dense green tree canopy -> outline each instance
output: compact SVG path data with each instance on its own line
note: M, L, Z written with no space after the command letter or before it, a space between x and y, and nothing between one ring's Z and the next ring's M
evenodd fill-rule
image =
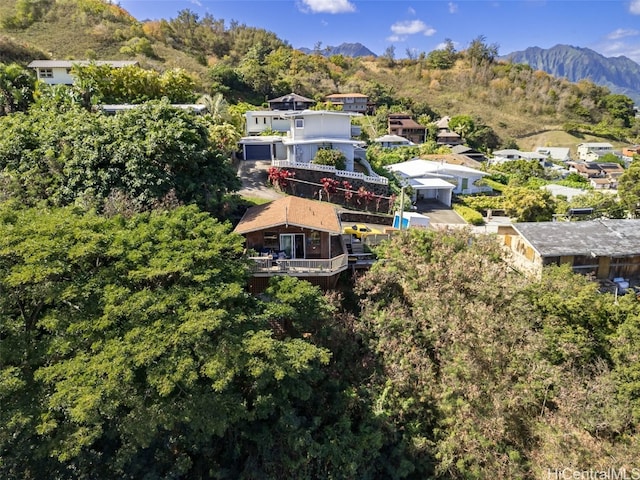
M128 220L118 217L107 219L68 208L22 210L11 204L0 207L0 396L3 405L0 433L0 474L4 478L318 478L329 468L344 469L346 479L357 475L357 456L368 456L366 441L353 439L348 427L332 418L348 405L333 385L325 394L317 387L329 358L329 351L303 338L302 333L318 335L330 312L317 288L290 278L268 291L274 303L264 308L244 291L247 269L242 256L243 239L192 206L135 216Z
M640 214L640 160L635 159L619 179L618 186L619 197L633 217L638 217Z
M137 104L152 100L159 100L165 97L172 103L178 104L194 102L197 96L195 79L183 69L169 69L162 73L152 70L143 69L137 66L127 66L120 68L97 64L81 65L73 65L72 72L75 84L71 87L85 107L98 104Z
M4 64L0 63L0 116L12 113L18 111L26 111L33 101L36 80L33 72L17 64Z
M570 467L581 461L591 465L604 465L614 457L621 463L633 461L639 443L631 413L637 416L640 395L637 386L638 359L632 348L638 337L638 316L640 305L633 294L620 298L598 292L597 284L565 267L548 267L540 279L529 279L512 269L504 260L501 248L491 236L475 236L463 231L434 232L411 229L378 250L381 261L357 285L363 311L355 323L377 367L370 381L376 411L385 418L389 429L396 425L398 436L396 474L397 478L543 478L549 465Z
M129 208L138 211L150 208L170 197L181 203L196 203L203 208L214 211L220 207L224 194L237 188L239 181L231 167L229 157L211 143L207 127L203 120L189 112L174 108L165 101L148 103L137 108L111 116L71 107L68 111L37 110L0 119L2 130L7 133L0 140L1 187L4 198L15 198L27 204L42 201L59 206L78 203L103 210L106 200L116 195L125 198Z

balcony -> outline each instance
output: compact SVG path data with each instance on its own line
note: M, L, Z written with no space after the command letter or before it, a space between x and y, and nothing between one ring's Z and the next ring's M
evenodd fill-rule
M269 256L248 257L253 262L252 269L254 276L271 276L280 275L305 276L309 277L318 276L331 276L340 273L348 268L348 258L345 253L329 259L273 259Z

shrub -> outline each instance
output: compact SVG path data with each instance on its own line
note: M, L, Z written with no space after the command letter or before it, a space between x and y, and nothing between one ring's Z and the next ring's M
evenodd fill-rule
M455 212L459 214L465 221L471 224L476 226L484 224L484 219L481 213L469 207L463 205L457 204L453 204L453 208Z
M313 163L324 165L328 165L333 166L339 170L344 170L346 166L346 157L341 151L333 149L319 149L314 158Z

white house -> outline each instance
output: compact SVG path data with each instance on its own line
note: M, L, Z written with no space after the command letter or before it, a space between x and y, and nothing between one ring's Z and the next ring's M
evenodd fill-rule
M571 161L570 148L566 147L537 147L535 152L546 156L548 160L555 161L559 161L564 162Z
M601 156L608 154L614 154L613 146L609 143L588 142L578 144L577 148L577 152L579 160L588 161L597 161Z
M91 64L102 65L108 65L114 68L122 68L128 66L138 65L138 61L95 60L97 61L81 60L34 60L27 66L35 70L38 79L50 85L62 84L71 85L75 82L71 70L74 65L87 65Z
M503 163L507 161L521 160L525 160L529 161L534 160L542 164L547 160L547 156L543 154L536 152L523 152L518 150L512 149L507 149L503 150L498 150L493 152L494 157L490 159L489 163Z
M264 132L274 131L284 134L289 131L290 125L289 119L284 116L285 111L267 110L263 110L259 111L248 111L244 114L245 118L245 135L249 136L260 135Z
M386 167L391 171L396 173L404 180L405 184L411 186L414 191L412 201L424 199L435 199L450 207L452 194L470 194L491 191L490 187L476 185L477 181L483 178L488 173L465 166L419 159L415 159L395 164Z
M269 111L249 112L245 114L247 121L247 132L252 134L242 138L239 142L243 149L243 158L247 160L263 159L268 160L284 160L297 163L311 163L319 149L332 149L341 151L344 155L346 160L346 171L353 171L355 152L356 148L364 146L365 142L353 139L354 130L351 124L351 117L360 115L341 111L311 110L303 111ZM286 135L269 137L259 136L256 132L269 129L281 131ZM287 122L288 129L284 129L283 122Z
M373 141L373 143L377 144L384 148L393 148L411 146L415 146L416 144L401 136L388 134L375 138Z
M282 141L287 150L287 158L288 162L305 163L311 163L319 149L324 149L340 150L344 155L346 160L346 171L354 171L354 150L366 144L362 141L352 139L351 116L360 116L358 114L336 111L306 110L299 112L288 112L284 114L290 119L290 127L289 131Z

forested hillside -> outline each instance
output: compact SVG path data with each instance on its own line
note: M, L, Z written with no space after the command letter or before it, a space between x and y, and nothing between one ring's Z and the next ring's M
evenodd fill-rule
M252 271L242 236L232 233L233 223L252 201L235 194L240 184L231 158L241 131L242 113L272 96L293 91L320 99L329 91L363 91L379 104L377 115L367 118L372 133L382 126L389 111L407 110L428 121L445 114L480 148L490 149L541 129L562 127L574 133L594 130L611 138L631 138L639 132L627 99L585 81L575 86L524 66L495 62L495 49L481 38L463 53L447 48L409 60L333 57L297 52L271 32L183 12L174 20L139 25L116 6L92 0L14 1L0 5L4 32L10 34L0 72L0 479L109 479L435 479L543 478L599 471L631 476L640 450L640 303L635 295L604 294L590 278L573 274L569 267L547 267L540 278L531 278L513 269L493 236L462 231L409 229L374 250L379 261L365 274L340 278L340 290L327 293L296 277L274 277L263 295L251 296L245 288ZM539 163L520 161L492 172L488 180L503 196L472 197L468 202L496 202L522 219L549 219L562 204L540 188L547 174ZM23 66L38 48L57 56L88 57L87 48L113 58L136 58L146 67L73 66L76 84L48 87ZM588 192L604 217L640 214L640 161L635 160L621 178L621 203L599 192ZM67 54L54 45L30 41L57 24L63 13L84 36L95 28L126 32L119 39L106 35ZM374 168L421 154L435 146L428 143L402 151L375 152ZM132 109L108 116L99 105L111 102L136 104ZM201 116L171 104L198 100L208 107Z
M620 124L617 113L610 108L611 92L588 81L574 83L558 79L526 66L495 61L498 49L479 35L465 51L456 51L452 44L441 50L421 53L410 59L395 60L393 48L378 58L353 58L340 55L325 57L319 52L307 54L293 49L275 33L209 16L202 18L188 10L181 11L175 18L139 23L119 7L96 0L45 0L36 3L11 0L0 11L5 44L15 45L15 60L25 62L24 46L49 53L54 58L88 58L137 59L143 67L163 70L180 67L193 74L202 92L210 94L222 93L229 102L245 101L258 106L266 100L292 92L320 100L329 93L354 91L367 94L378 106L411 112L425 122L444 116L469 115L495 132L502 145L510 139L526 139L539 132L566 131L574 135L571 139L575 144L580 140L574 134L603 136L615 141L631 142L638 137L638 129L626 130L630 125ZM381 134L382 125L374 123L369 135Z

